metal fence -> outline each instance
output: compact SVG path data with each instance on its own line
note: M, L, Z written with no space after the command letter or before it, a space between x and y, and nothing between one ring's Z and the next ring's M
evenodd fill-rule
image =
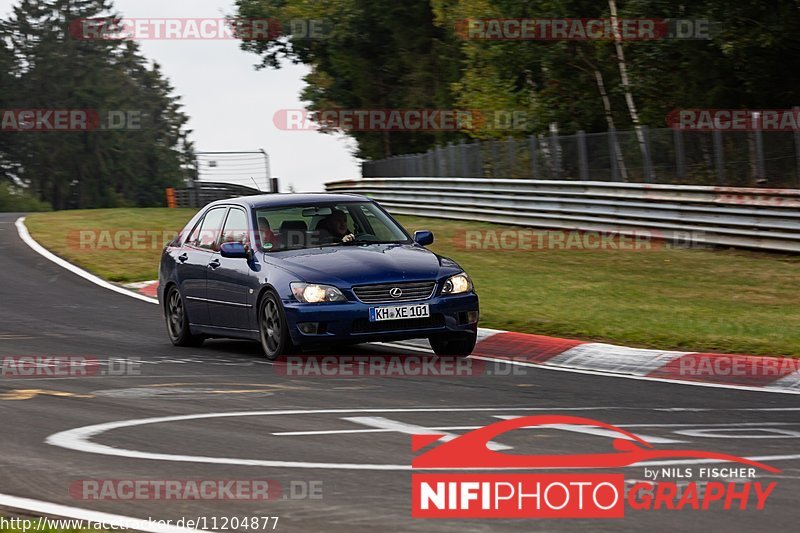
M671 129L650 129L642 126L639 136L635 131L615 131L566 135L551 134L491 141L462 142L434 148L426 153L396 156L363 164L363 177L433 177L512 178L729 186L742 187L800 188L800 131L706 132Z
M234 198L242 196L250 196L264 193L256 189L239 185L224 183L196 182L193 187L189 187L180 189L173 189L171 193L167 191L168 202L175 207L182 208L201 208L215 201ZM175 202L169 200L171 194Z
M585 181L511 179L411 178L366 179L327 183L327 191L356 193L370 196L394 214L424 216L553 229L590 231L628 235L648 234L668 240L690 242L694 245L718 245L800 253L800 189L743 188Z

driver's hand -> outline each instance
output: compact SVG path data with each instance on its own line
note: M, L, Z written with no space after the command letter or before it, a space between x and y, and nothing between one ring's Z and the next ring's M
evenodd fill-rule
M351 233L343 237L342 242L345 243L353 242L355 239L356 238L354 234Z

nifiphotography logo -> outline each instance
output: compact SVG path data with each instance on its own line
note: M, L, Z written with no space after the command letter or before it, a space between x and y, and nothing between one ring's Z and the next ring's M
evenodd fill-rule
M412 517L417 518L498 518L585 518L609 519L624 518L626 507L636 510L762 510L777 484L754 481L757 469L779 474L779 469L746 458L704 450L658 450L641 438L618 427L586 418L556 415L520 417L491 424L445 442L439 434L413 435L412 446L414 452L436 445L413 459L413 470L499 470L492 473L416 473L412 475ZM619 436L613 440L614 451L610 453L547 455L516 455L490 450L487 444L500 435L516 429L566 425L598 428ZM663 476L684 478L693 473L692 468L665 467L661 477L645 468L646 481L636 482L626 490L624 473L585 473L575 471L583 469L613 469L664 461L676 465L681 459L738 464L733 466L696 468L700 476L712 478L746 478L735 483L718 481L678 483L666 480ZM528 469L569 469L569 473L508 473Z

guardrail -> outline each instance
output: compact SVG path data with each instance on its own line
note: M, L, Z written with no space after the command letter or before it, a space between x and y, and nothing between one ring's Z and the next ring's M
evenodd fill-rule
M800 189L766 189L607 182L506 179L434 178L365 178L325 184L328 191L357 193L371 197L395 214L424 216L556 229L593 231L633 235L649 232L669 240L706 244L800 253Z
M215 201L245 196L264 194L263 192L253 188L229 183L197 182L194 187L190 187L179 189L167 189L167 196L170 207L189 208L201 208Z

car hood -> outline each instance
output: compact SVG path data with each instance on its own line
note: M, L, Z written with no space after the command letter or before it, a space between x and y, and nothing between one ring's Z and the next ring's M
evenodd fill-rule
M409 281L436 280L443 276L460 272L458 265L449 259L443 258L424 248L412 245L388 244L372 244L370 245L342 246L282 252L266 255L269 261L297 275L300 280L313 283L326 283L344 287L367 284Z

